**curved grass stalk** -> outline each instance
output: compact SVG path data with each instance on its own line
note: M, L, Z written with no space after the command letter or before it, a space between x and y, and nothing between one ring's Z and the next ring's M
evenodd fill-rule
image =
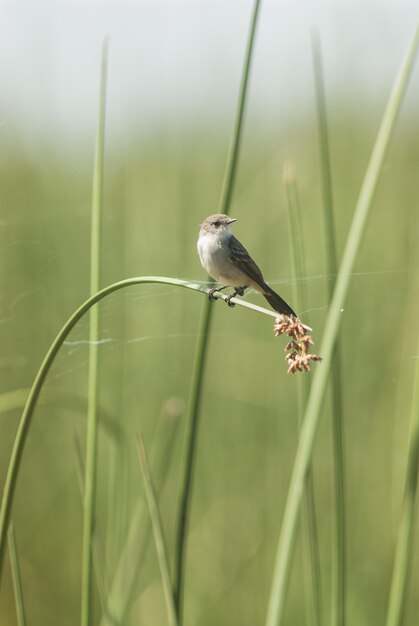
M339 338L337 338L334 351L331 374L333 456L334 466L333 471L335 518L332 583L332 597L331 626L345 626L346 616L346 526L345 493L345 468L342 385L341 364ZM329 302L332 298L338 267L336 244L331 171L326 104L320 43L317 37L313 36L312 47L320 155L321 183L322 188L327 267L327 272L331 278L328 282L329 294Z
M162 284L185 288L201 293L207 294L208 290L205 286L185 280L167 277L151 276L146 276L127 279L109 285L89 298L74 312L61 329L52 343L38 371L28 396L17 430L7 472L0 512L0 577L3 567L7 534L15 490L22 456L30 425L43 385L58 352L71 331L80 319L96 304L106 297L122 289L142 284ZM269 316L277 316L274 312L235 298L231 301L238 305ZM218 292L215 297L225 300L227 296Z
M174 561L174 595L178 622L182 625L184 574L186 551L186 540L192 491L196 444L198 427L198 421L210 327L212 315L212 310L209 302L204 304L201 316L199 336L194 357L193 376L190 391L180 478L180 498ZM238 159L251 62L253 54L256 29L260 6L260 0L255 0L249 34L233 129L229 149L222 190L220 199L219 212L228 214L230 207L238 163Z
M314 441L333 357L337 337L349 287L351 274L355 263L386 152L413 66L419 41L419 26L417 26L398 73L386 108L366 172L352 221L327 318L324 337L319 351L325 361L315 371L301 430L278 544L266 621L266 626L279 626L283 618L299 511L307 470L310 463Z

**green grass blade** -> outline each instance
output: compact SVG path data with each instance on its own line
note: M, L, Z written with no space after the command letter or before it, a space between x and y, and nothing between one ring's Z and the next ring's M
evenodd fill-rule
M191 388L188 403L188 408L182 456L181 478L176 540L174 560L174 592L176 611L178 622L182 624L184 570L184 565L186 554L186 538L189 519L190 506L194 467L198 424L198 419L203 382L205 361L206 357L211 316L210 302L205 302L203 306L198 333L197 343L192 370Z
M108 569L110 564L114 563L116 553L119 547L118 536L118 532L121 526L117 523L122 515L120 507L116 506L120 492L120 473L124 459L121 459L121 454L112 441L107 442L106 462L106 472L107 492L106 497L107 503L105 531L106 535L105 551L105 558L106 568Z
M184 448L182 459L180 480L179 514L178 518L174 565L174 583L175 599L178 622L182 624L184 576L186 549L186 538L188 525L192 488L199 413L210 327L213 309L210 303L206 302L203 307L199 328L199 336L195 353L185 433ZM260 7L260 0L255 0L251 22L235 118L228 155L223 185L220 199L219 212L228 214L230 207L237 167L244 114L257 23Z
M52 389L47 390L39 401L40 406L49 407L77 413L85 419L86 409L86 398L70 392L66 390ZM0 414L9 412L24 408L30 392L30 388L21 388L0 394ZM99 409L101 417L100 426L103 428L104 432L113 442L120 441L123 433L122 429L114 417L104 406L100 406Z
M388 102L367 169L358 200L346 244L327 318L324 336L319 352L324 359L323 363L315 371L298 444L284 515L275 562L266 622L266 626L276 626L282 622L298 517L306 473L310 463L313 445L332 362L336 340L349 287L351 274L353 270L385 155L414 62L419 39L419 27L415 31L399 71Z
M91 618L93 588L92 579L92 536L94 531L95 521L96 471L97 460L98 382L99 348L98 344L99 334L99 307L94 307L90 314L89 347L88 389L87 429L86 442L86 477L85 481L82 558L81 602L81 626L89 626ZM100 239L103 186L105 119L108 43L105 38L102 50L101 72L98 122L93 179L91 230L90 294L92 295L99 290L100 276Z
M138 455L145 491L154 538L155 546L158 559L168 617L169 626L177 626L177 619L170 573L170 567L160 512L158 507L156 495L150 471L143 440L140 434L137 433L137 447Z
M238 97L237 107L231 136L229 149L220 201L219 212L227 214L229 213L237 170L239 153L242 135L242 129L247 96L250 71L254 48L256 30L260 8L261 0L255 0L253 10L247 44L246 52L242 74Z
M9 554L15 600L17 622L18 626L26 626L26 616L22 585L16 540L13 523L9 525L8 536Z
M417 486L419 467L419 363L417 359L415 369L413 393L411 409L411 417L406 475L401 517L399 526L397 544L393 569L386 626L402 626L406 595L410 574L410 569L413 553L414 526Z
M0 394L0 414L5 413L18 409L23 408L27 399L29 393L29 389L25 388L21 388Z
M27 398L18 426L7 471L0 511L0 578L3 571L7 530L9 524L19 471L23 453L33 415L46 378L62 345L78 322L89 312L92 307L105 298L120 290L143 284L161 284L188 289L201 294L208 294L208 288L196 283L180 279L157 276L144 276L126 279L109 285L86 300L70 317L57 334L41 364ZM235 304L269 316L277 316L273 312L251 303L242 301L238 298L231 299ZM225 300L226 296L222 294L217 294L217 298Z
M307 472L304 489L304 497L302 505L303 535L303 548L304 568L308 582L309 603L307 612L310 623L316 626L323 626L322 593L320 559L314 491L314 484L311 466ZM291 164L287 164L284 169L284 180L286 188L290 229L290 236L292 252L292 263L295 287L295 306L298 311L306 311L307 307L306 282L302 279L306 272L304 253L301 212L294 169ZM298 410L299 426L301 427L305 407L309 391L309 377L303 376L298 378ZM309 318L304 321L309 324Z
M104 608L106 600L107 594L105 579L105 565L103 543L99 536L98 529L95 529L92 538L92 557L95 576L101 607ZM74 442L75 448L76 471L78 480L82 505L84 505L85 493L85 467L83 461L81 442L76 434Z
M343 418L342 381L339 337L336 340L331 371L332 413L333 454L334 464L333 470L335 515L335 531L333 555L332 588L332 626L344 626L346 619L346 518L345 501L345 466ZM323 217L325 232L326 253L329 295L329 300L332 299L338 270L331 170L326 103L320 42L313 36L312 44L315 88L320 154L320 163L323 203Z
M150 540L150 527L146 523L147 513L145 499L139 498L131 515L128 529L125 535L126 539L120 554L108 595L105 609L100 622L100 626L118 626L125 623L131 598L135 587L141 574L141 570ZM151 447L150 464L153 473L156 490L158 494L163 490L173 454L174 448L174 443L183 408L166 403L161 413L158 417L156 430Z

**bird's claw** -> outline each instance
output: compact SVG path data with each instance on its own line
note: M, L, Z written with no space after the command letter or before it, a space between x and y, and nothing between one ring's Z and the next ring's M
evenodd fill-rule
M243 296L247 285L239 288L236 288L234 292L225 298L225 300L229 307L235 307L235 303L230 300L238 295ZM208 299L211 301L215 301L219 298L213 296L215 293L219 293L228 286L223 286L221 287L215 287L211 288L208 292Z
M231 299L238 295L243 296L247 287L247 285L245 285L242 287L235 288L235 291L226 298L226 303L227 301L228 306L233 307L235 306L235 302L231 302Z
M213 294L219 291L217 288L211 288L208 292L208 299L213 302L217 300L216 296L215 298Z

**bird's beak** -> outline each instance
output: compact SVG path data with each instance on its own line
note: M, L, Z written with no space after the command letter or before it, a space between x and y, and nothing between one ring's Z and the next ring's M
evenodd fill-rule
M228 222L228 224L234 223L234 222L238 220L235 218L230 218Z

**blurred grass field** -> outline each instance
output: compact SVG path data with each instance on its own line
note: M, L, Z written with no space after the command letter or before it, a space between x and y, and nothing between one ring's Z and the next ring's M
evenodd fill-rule
M386 161L345 307L341 334L347 491L348 624L378 626L385 621L404 482L414 366L417 358L418 252L417 178L419 138L414 118L405 112L400 118ZM212 329L200 429L186 577L187 624L244 626L264 623L274 557L298 436L296 379L287 376L283 355L284 341L272 338L271 322L241 308L231 309L217 301ZM103 545L105 586L110 585L136 501L144 495L135 447L135 431L142 430L147 447L156 445L156 420L162 412L176 413L179 422L168 475L160 500L169 549L173 551L182 430L203 295L166 286L147 285L112 295L100 305L100 408L106 424L101 426L98 474L98 535ZM74 309L88 296L92 149L81 142L79 153L40 143L25 145L12 136L0 159L1 250L0 289L1 401L11 392L28 389L53 338ZM163 275L206 280L196 255L198 224L218 207L229 133L222 127L135 134L116 149L107 144L105 171L101 285L134 275ZM77 473L76 440L84 447L88 353L88 321L82 321L72 332L49 375L26 445L12 516L17 539L28 625L79 623L82 509ZM287 208L282 172L286 158L294 161L303 219L308 312L315 339L320 343L327 311L327 288L318 153L314 111L281 126L265 128L259 119L250 118L246 126L231 214L239 220L233 229L259 263L269 283L292 305L293 289ZM338 246L341 253L382 110L330 109L330 135ZM313 464L322 571L323 597L327 615L331 595L332 457L329 407L327 401L317 438ZM125 624L167 623L154 546L151 541L137 580ZM299 541L295 558L285 624L305 623L304 586ZM0 476L3 483L21 408L0 414ZM16 623L11 576L7 565L0 596L0 623L8 626ZM404 624L415 625L419 611L419 564L416 550ZM100 601L96 596L95 617L101 616Z

